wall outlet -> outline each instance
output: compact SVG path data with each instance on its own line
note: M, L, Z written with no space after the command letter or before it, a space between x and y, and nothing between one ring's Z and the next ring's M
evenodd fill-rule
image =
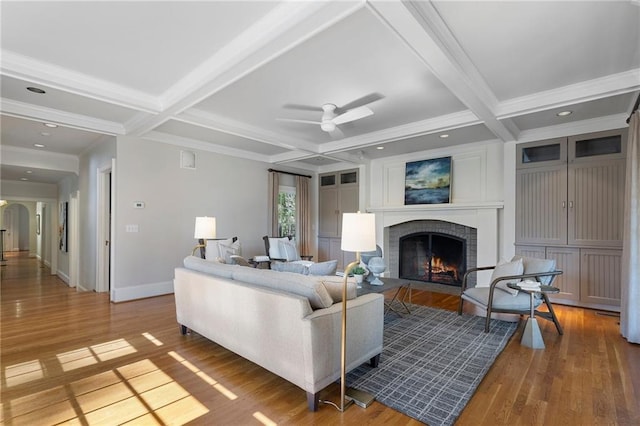
M133 207L139 209L141 209L145 207L145 203L141 201L136 201L133 203Z

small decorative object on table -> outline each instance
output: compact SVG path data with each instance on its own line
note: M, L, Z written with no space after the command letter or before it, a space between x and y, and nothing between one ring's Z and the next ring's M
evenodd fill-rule
M367 266L370 272L370 276L368 278L369 283L372 285L382 285L384 284L379 278L382 273L386 270L386 266L383 257L374 257L369 260L369 262Z
M366 272L364 268L360 266L357 266L353 268L352 272L354 276L355 280L357 284L361 284L363 281L363 277L365 273Z

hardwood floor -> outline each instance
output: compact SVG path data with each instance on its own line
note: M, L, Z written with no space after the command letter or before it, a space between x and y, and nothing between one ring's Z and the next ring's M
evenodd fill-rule
M13 253L7 255L7 265L2 267L1 296L1 361L2 381L1 420L5 425L100 424L181 424L208 425L343 424L348 425L381 424L415 425L420 423L376 402L365 410L353 405L343 414L323 404L315 414L307 411L305 392L293 385L196 334L180 336L175 318L174 298L170 295L117 304L110 303L107 295L90 292L80 293L68 287L34 259ZM522 325L491 369L458 420L456 425L536 424L551 425L640 424L640 346L630 344L620 337L617 317L578 308L558 306L557 313L566 333L558 336L552 323L540 320L546 350L532 350L519 345ZM457 307L458 297L428 292L413 292L413 302L453 310ZM331 385L322 397L336 401L339 397L339 387Z

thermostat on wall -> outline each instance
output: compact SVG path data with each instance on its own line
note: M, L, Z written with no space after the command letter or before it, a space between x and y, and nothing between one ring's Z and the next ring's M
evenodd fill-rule
M145 207L145 203L141 201L137 201L133 203L134 208L136 208L141 209Z

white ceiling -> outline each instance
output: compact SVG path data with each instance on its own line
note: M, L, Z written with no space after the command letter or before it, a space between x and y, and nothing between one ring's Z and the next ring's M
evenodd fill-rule
M640 90L640 5L638 1L534 2L436 1L407 2L376 0L368 1L263 1L27 2L1 2L1 73L2 179L52 182L60 178L59 160L78 155L107 136L134 135L157 141L317 171L341 161L358 163L372 159L473 142L543 139L582 130L622 127ZM375 115L338 126L344 136L336 139L313 124L285 122L277 118L320 121L322 112L317 109L326 102L348 108L366 104ZM51 154L51 167L28 161L37 149ZM44 89L46 94L35 94L25 89L30 86ZM567 117L555 116L562 109L575 112ZM59 128L44 128L43 122L59 123Z

